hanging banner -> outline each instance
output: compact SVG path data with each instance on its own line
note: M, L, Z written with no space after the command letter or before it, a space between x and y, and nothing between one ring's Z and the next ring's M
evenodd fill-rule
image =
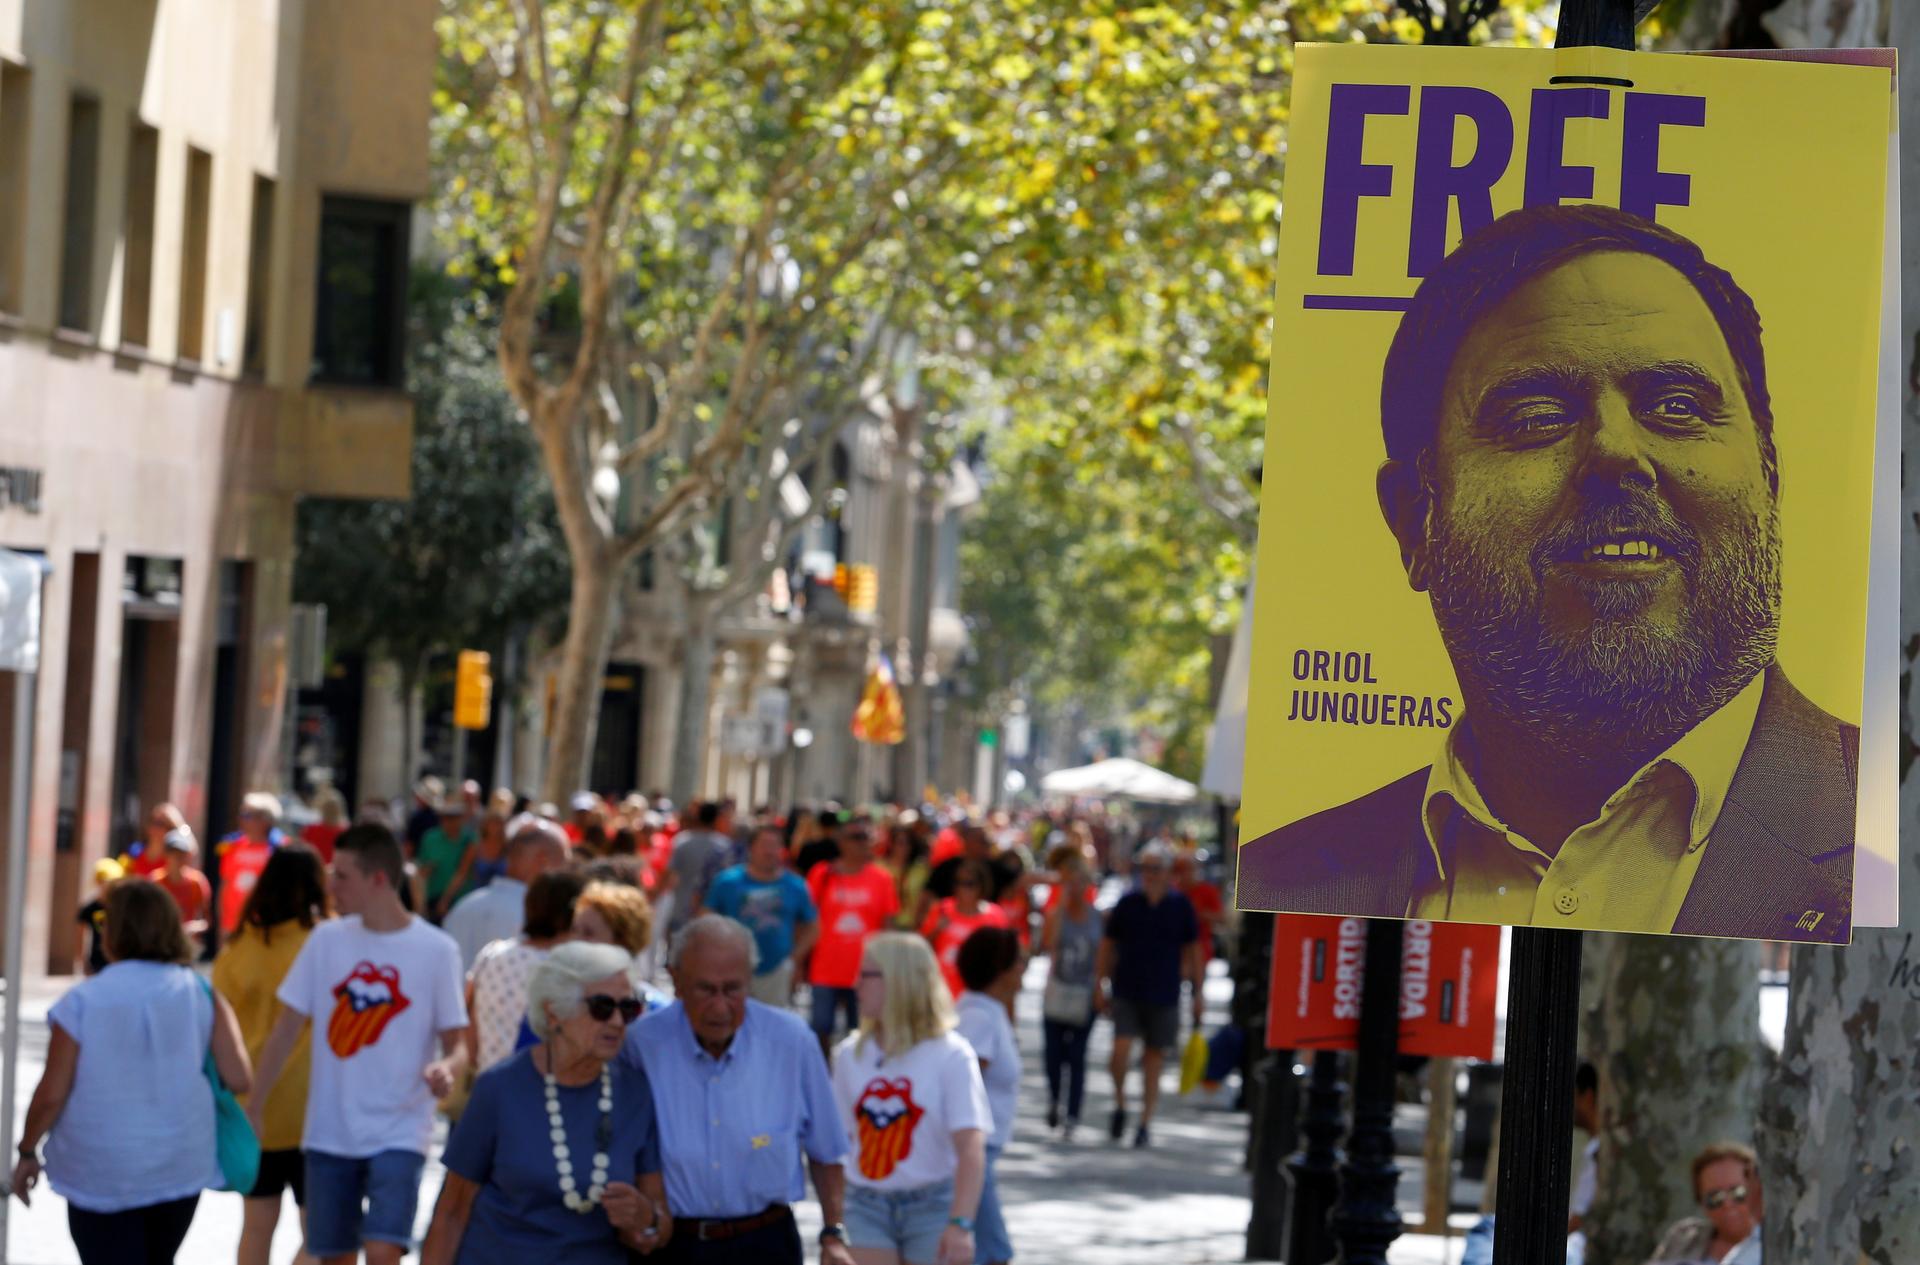
M1404 922L1400 1004L1399 1053L1491 1060L1493 1052L1501 933L1498 927L1411 921ZM1275 920L1266 1041L1269 1048L1317 1050L1357 1049L1361 993L1364 982L1366 921L1359 919L1283 914Z
M1850 940L1867 614L1891 73L1887 68L1568 50L1303 46L1297 52L1266 442L1237 903L1251 910L1844 943Z

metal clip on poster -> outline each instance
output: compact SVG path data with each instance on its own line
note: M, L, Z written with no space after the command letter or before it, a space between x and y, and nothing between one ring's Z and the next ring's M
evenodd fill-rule
M1580 993L1582 932L1516 926L1512 938L1497 1181L1494 1265L1536 1265L1565 1259L1572 1153L1572 1116ZM1596 46L1633 50L1635 24L1658 4L1653 0L1564 0L1559 13L1557 47Z

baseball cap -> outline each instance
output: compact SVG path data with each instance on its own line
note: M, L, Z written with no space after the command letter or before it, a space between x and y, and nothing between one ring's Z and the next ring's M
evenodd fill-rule
M116 858L106 857L97 861L93 869L93 875L95 883L109 883L117 881L125 876L126 868Z
M190 832L180 829L176 829L168 832L163 841L164 847L167 851L174 852L193 853L196 849L196 844Z
M575 812L591 811L597 808L599 802L596 796L590 792L582 791L574 794L570 801L570 809Z

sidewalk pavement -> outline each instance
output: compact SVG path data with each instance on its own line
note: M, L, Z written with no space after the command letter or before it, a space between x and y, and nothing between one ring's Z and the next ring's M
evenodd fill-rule
M1192 1265L1243 1260L1250 1213L1249 1178L1243 1168L1247 1117L1226 1107L1176 1094L1177 1068L1169 1067L1151 1147L1141 1151L1107 1141L1105 1124L1112 1105L1111 1080L1105 1068L1112 1041L1110 1024L1097 1023L1091 1043L1087 1099L1081 1127L1073 1143L1063 1143L1045 1128L1046 1089L1041 1052L1040 997L1046 962L1034 962L1016 1009L1023 1070L1019 1123L997 1171L1017 1259L1039 1265ZM13 1265L79 1265L67 1231L65 1204L42 1184L30 1209L11 1204L10 1251L0 1259ZM178 1261L202 1265L231 1260L240 1234L241 1200L233 1194L205 1194ZM47 1008L65 986L62 980L23 996L22 1052L17 1111L21 1118L45 1061ZM1463 1230L1476 1218L1456 1214L1453 1238L1406 1234L1388 1251L1392 1265L1455 1265L1461 1255ZM415 1232L424 1235L445 1172L438 1160L446 1137L440 1126L423 1182ZM1409 1224L1420 1221L1420 1161L1403 1155L1399 1206ZM1208 1029L1224 1021L1232 987L1217 962L1207 985ZM290 1262L299 1244L298 1223L289 1202L274 1238L273 1262ZM811 1246L820 1223L817 1206L808 1201L797 1208L804 1241ZM1129 1094L1131 1118L1139 1114L1139 1077L1136 1070Z

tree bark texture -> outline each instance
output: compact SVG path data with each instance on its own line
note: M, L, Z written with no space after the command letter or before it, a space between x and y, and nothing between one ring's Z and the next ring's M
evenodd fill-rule
M1902 738L1899 869L1901 927L1856 930L1850 948L1798 947L1793 951L1788 1019L1781 1065L1763 1100L1762 1159L1767 1194L1765 1254L1769 1260L1889 1264L1920 1261L1920 934L1920 834L1920 777L1913 773L1916 727L1911 683L1920 642L1920 538L1917 488L1903 477L1900 715ZM1912 139L1920 134L1920 78L1909 69L1901 82L1902 171L1900 379L1904 390L1903 445L1920 440L1920 161ZM1818 44L1892 43L1906 69L1920 65L1920 6L1900 1L1789 0L1767 23Z
M573 549L573 573L568 622L556 684L553 722L542 797L563 807L572 794L586 788L596 739L602 690L614 622L619 569L605 550ZM618 794L628 787L597 788Z
M676 804L686 804L701 794L701 773L708 742L708 724L712 698L711 679L716 647L716 609L712 597L690 593L686 608L685 639L680 666L680 688L670 765L669 793Z
M1649 936L1620 936L1612 946L1604 982L1599 1053L1601 1138L1586 1265L1641 1265L1669 1224L1699 1211L1690 1187L1689 1162L1702 1146L1719 1140L1751 1142L1761 1078L1758 989L1760 946L1752 942Z

